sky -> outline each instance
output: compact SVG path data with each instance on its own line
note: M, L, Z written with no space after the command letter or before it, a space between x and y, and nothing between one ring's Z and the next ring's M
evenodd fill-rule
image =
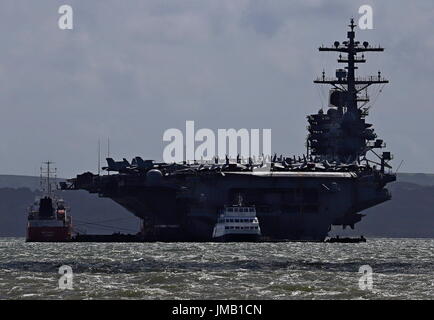
M358 70L359 75L376 74L379 69L390 81L372 107L369 120L395 157L392 163L396 167L403 161L400 172L434 172L434 58L434 2L430 0L407 1L267 0L61 0L1 0L0 5L0 158L0 174L38 175L41 162L49 160L54 161L61 177L72 177L85 171L97 172L98 142L100 138L104 158L107 151L107 138L110 137L110 155L116 159L138 157L161 160L166 143L162 140L166 129L177 128L185 132L185 121L194 119L196 128L268 128L272 129L272 151L290 155L303 153L307 129L306 115L317 112L325 103L326 88L320 88L311 81L323 71L332 76L338 66L335 53L320 53L317 46L345 40L349 18L359 19L358 7L367 3L373 7L373 30L357 30L356 38L385 46L385 53L366 53L368 63ZM58 28L59 6L67 4L73 8L73 30L62 30Z

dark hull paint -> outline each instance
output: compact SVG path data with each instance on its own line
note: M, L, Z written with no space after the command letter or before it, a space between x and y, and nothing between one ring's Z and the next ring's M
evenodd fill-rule
M261 239L259 235L255 235L249 234L251 235L245 234L226 234L226 235L219 237L213 239L213 241L218 242L257 242Z
M235 194L241 193L248 204L255 205L263 236L272 240L289 240L324 241L332 225L353 225L362 219L358 212L390 199L390 195L374 175L366 175L361 178L354 176L345 178L299 177L280 178L270 177L262 178L227 174L223 176L213 176L180 181L176 179L168 179L170 184L184 185L187 191L194 190L194 192L177 192L174 188L160 186L152 187L117 188L116 193L102 192L104 196L111 198L145 221L150 227L150 233L146 237L160 241L212 241L212 232L218 216L218 210L227 204L233 203ZM176 229L152 229L152 225L179 225ZM198 194L204 195L201 199Z
M71 240L71 228L67 227L30 227L27 229L26 242L67 242Z

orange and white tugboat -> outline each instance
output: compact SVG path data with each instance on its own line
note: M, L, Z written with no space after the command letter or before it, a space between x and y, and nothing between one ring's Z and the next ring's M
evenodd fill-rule
M53 190L50 179L50 175L55 174L55 171L51 171L50 166L53 162L44 162L47 167L45 171L41 168L41 186L43 193L42 197L36 201L29 209L28 216L26 239L27 242L63 242L70 241L72 237L72 220L68 213L69 208L65 205L64 200L56 196Z

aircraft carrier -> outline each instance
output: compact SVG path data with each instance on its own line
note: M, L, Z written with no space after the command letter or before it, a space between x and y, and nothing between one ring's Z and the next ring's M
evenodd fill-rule
M382 86L389 82L380 74L367 77L356 77L358 66L366 62L364 52L380 52L385 49L355 40L355 23L351 20L346 40L341 43L337 41L330 47L320 47L319 51L339 52L338 61L343 67L336 70L335 76L327 77L324 72L313 83L329 86L329 99L327 108L308 116L308 133L306 141L306 154L299 156L271 156L268 161L253 159L218 159L208 162L199 161L178 163L158 163L137 157L130 162L126 160L118 161L108 158L108 166L103 169L117 173L103 175L86 172L61 185L62 189L69 190L83 189L112 199L143 220L142 239L161 241L210 241L220 211L224 206L234 204L241 195L246 206L255 206L264 239L277 240L300 240L323 241L333 225L353 228L363 217L362 211L390 199L391 195L385 186L396 179L389 163L392 158L390 152L379 152L385 145L382 139L378 138L371 125L365 120L369 110L368 88L374 85Z

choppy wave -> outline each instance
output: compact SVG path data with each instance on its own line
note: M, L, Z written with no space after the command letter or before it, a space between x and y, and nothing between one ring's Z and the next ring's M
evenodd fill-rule
M55 244L43 243L25 243L24 239L12 238L0 238L0 299L432 299L434 295L434 239L371 239L367 243L353 244L303 243L232 243L228 244L206 243L62 243ZM59 266L69 265L73 271L73 290L63 290L59 288ZM359 286L359 267L369 265L373 271L373 290L363 290Z

